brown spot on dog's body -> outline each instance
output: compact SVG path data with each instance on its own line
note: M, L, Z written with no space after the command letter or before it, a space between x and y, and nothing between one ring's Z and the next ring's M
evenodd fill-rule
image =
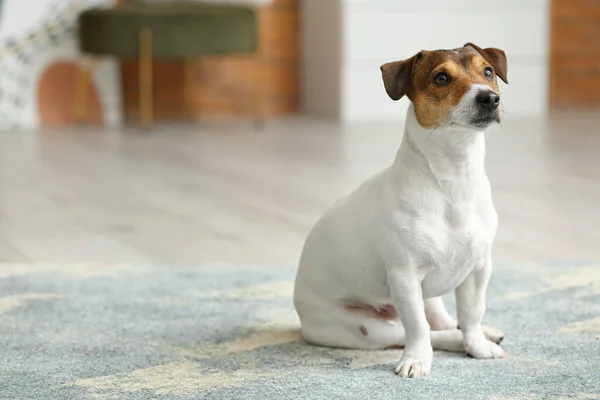
M503 51L496 49L482 49L469 43L463 47L450 50L444 50L422 51L407 60L384 64L382 68L386 90L392 99L397 100L405 94L412 101L417 119L420 125L425 128L433 129L449 121L451 113L472 85L477 84L488 85L495 93L500 94L495 72L492 79L488 79L484 72L486 68L492 68L493 71L498 70L498 76L506 82L506 59ZM436 84L435 77L441 73L446 74L450 80L450 84L444 85ZM398 74L398 78L394 79L394 74Z
M358 302L354 302L344 306L346 310L363 314L373 318L382 319L388 321L394 321L398 319L397 311L393 305L389 304L385 304L379 307L375 307L371 305L363 303Z
M363 325L361 325L359 329L360 329L360 331L364 336L368 336L368 332L367 328Z
M386 304L381 307L378 311L378 317L382 319L389 320L396 320L398 317L397 311L394 306L390 304Z
M405 348L405 346L403 345L392 345L394 346L390 346L385 349L392 350L401 350Z

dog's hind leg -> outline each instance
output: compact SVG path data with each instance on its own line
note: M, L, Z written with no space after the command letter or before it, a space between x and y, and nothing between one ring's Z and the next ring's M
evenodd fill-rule
M404 329L400 322L389 321L346 310L342 307L338 307L335 311L326 312L320 309L313 309L308 316L300 314L303 338L310 343L328 347L358 349L365 350L383 349L393 347L402 347L405 343L405 334Z
M313 316L302 321L302 335L307 342L318 345L330 347L369 350L403 347L406 343L404 329L400 323L395 324L369 316L355 315L347 311L340 311L344 316L339 315L335 317L330 315ZM437 331L430 331L431 344L433 349L454 352L464 352L462 332L457 329Z
M457 329L452 329L448 330L432 331L430 332L432 348L435 350L442 350L450 352L464 352L465 350L463 342L463 336L461 331Z
M457 328L457 321L447 311L441 297L437 297L433 298L425 299L425 309L427 321L432 331L436 331L453 330ZM500 344L504 338L504 334L496 328L484 325L482 328L487 339L493 343Z
M311 309L306 308L309 304L298 302L297 307L302 325L302 335L307 342L318 345L330 347L368 350L398 347L404 347L406 343L404 328L392 305L378 309L365 305L342 306L320 301L313 297L308 300ZM464 351L462 333L455 328L451 330L437 331L430 331L432 349L458 352Z
M490 326L483 325L482 327L485 337L490 341L494 343L499 344L503 341L504 337L504 335L502 332L495 328Z
M435 297L433 298L425 299L425 310L427 321L431 330L436 331L448 330L457 328L457 320L448 313L444 305L442 297Z

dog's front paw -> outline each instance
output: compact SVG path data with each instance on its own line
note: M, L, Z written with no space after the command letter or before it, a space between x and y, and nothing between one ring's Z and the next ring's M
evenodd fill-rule
M403 355L398 366L395 370L395 373L401 377L406 378L413 378L428 375L430 371L433 355L432 347L428 343L428 345L415 346L411 348L408 347L404 349Z
M495 343L487 339L485 336L481 335L471 339L466 339L464 345L466 353L471 357L478 359L505 358L508 356L501 347Z

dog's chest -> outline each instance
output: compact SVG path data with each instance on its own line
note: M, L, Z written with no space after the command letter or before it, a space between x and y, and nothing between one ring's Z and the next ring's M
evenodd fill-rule
M417 243L419 257L423 266L428 272L423 282L423 290L428 297L440 295L453 289L479 264L484 260L491 245L496 231L496 215L491 202L487 204L466 204L459 206L446 207L443 213L429 215L422 220L417 228L420 239Z

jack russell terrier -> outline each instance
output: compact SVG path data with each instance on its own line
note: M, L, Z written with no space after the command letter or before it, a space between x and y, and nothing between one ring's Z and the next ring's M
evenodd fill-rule
M482 325L486 304L486 292L492 269L491 249L497 227L497 214L493 205L490 186L484 167L486 129L501 120L503 114L496 76L507 83L507 61L504 51L494 48L481 48L470 43L453 50L422 51L407 60L386 63L381 68L385 89L393 101L406 96L410 100L403 139L392 166L363 183L356 191L333 205L313 227L304 246L295 282L294 303L301 322L303 339L320 346L359 349L405 348L395 374L409 378L427 375L430 371L434 349L464 352L477 359L502 358L507 355L500 346L503 334L496 329ZM457 321L448 314L440 296L453 291L456 297Z

